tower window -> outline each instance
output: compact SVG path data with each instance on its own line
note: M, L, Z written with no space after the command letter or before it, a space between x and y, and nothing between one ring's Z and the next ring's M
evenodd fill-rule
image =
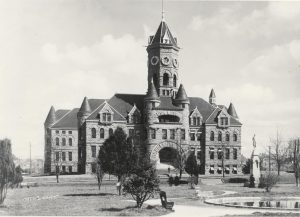
M215 132L211 131L210 136L210 141L214 141L214 133Z
M162 139L167 139L167 130L166 129L162 129Z
M163 85L165 86L169 85L169 75L166 73L164 73L163 76Z
M96 129L94 128L91 129L92 138L96 138Z
M170 129L170 139L175 139L175 129Z
M156 139L156 130L154 129L150 129L150 138L152 139Z
M237 141L237 134L235 132L233 135L233 141Z
M102 127L100 130L100 138L104 138L104 129Z
M218 134L218 141L222 141L222 133L220 131Z
M177 78L175 74L173 77L173 87L176 87L177 85Z

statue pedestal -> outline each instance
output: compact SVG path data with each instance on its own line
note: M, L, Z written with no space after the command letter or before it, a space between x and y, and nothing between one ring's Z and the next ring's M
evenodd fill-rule
M253 175L253 176L255 180L255 186L257 187L259 183L260 175L261 177L260 168L260 160L258 156L255 152L255 150L253 150L251 158L251 167L250 174Z

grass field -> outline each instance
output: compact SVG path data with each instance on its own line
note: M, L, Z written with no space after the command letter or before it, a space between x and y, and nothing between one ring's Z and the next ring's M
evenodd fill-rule
M60 183L56 183L55 176L35 177L25 177L25 182L34 182L38 183L38 187L11 189L9 190L7 198L1 208L0 206L0 215L77 215L84 216L89 215L130 216L134 215L142 216L157 216L165 214L172 211L164 209L160 206L152 206L145 204L141 210L135 208L135 204L130 195L124 196L117 195L115 184L115 180L108 180L104 181L99 192L96 180L93 176L81 175L77 175L73 176L60 176ZM176 197L195 197L195 190L191 190L187 185L179 186L175 188L168 186L166 182L162 181L160 189L166 191L169 198ZM158 198L157 194L154 198Z

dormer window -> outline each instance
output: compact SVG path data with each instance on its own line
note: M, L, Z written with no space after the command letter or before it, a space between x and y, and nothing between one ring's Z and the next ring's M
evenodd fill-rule
M218 126L221 127L229 127L230 123L229 115L228 114L226 110L224 109L222 109L222 110L218 116Z
M113 112L109 105L106 103L103 108L99 113L100 121L102 123L112 123L113 121Z
M193 110L193 111L190 116L190 125L195 126L200 126L202 121L202 116L199 111L197 107Z
M110 113L102 113L102 122L111 122L111 118L112 120L111 115Z
M134 106L131 110L128 115L128 123L135 124L137 124L141 122L141 114L137 107L136 106L135 104Z

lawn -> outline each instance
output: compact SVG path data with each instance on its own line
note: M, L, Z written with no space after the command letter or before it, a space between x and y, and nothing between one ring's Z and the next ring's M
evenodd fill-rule
M135 208L135 204L130 195L124 196L117 195L115 184L115 180L108 180L104 181L99 192L95 177L84 175L80 176L76 176L60 176L60 183L56 183L55 176L35 177L25 177L25 182L34 182L38 183L38 187L23 188L15 189L10 189L4 204L0 209L0 215L77 215L84 216L88 215L115 216L158 216L172 212L159 206L152 206L145 204L141 210ZM163 179L160 188L167 192L168 198L181 197L191 197L195 196L195 191L191 189L186 185L171 188ZM154 197L159 199L159 194Z

